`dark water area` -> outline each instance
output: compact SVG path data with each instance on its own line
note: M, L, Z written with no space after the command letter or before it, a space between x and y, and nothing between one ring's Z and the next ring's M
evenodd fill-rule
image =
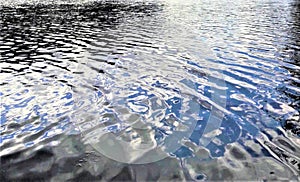
M198 1L186 0L167 0L131 1L115 0L37 1L6 1L0 0L0 97L1 101L0 156L0 181L148 181L249 180L300 180L300 37L300 2L296 0L251 0L230 2L223 0Z

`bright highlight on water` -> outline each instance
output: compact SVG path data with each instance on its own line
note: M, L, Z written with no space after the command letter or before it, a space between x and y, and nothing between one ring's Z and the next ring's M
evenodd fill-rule
M295 0L254 0L229 2L222 0L199 1L185 0L93 0L54 0L0 1L0 72L1 126L0 131L1 181L142 181L255 180L299 180L300 166L300 99L300 62L300 3Z

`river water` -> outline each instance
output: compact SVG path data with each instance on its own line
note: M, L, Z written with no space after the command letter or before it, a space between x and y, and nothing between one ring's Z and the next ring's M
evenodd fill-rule
M0 2L0 69L1 126L0 131L1 181L15 180L30 181L91 181L108 180L121 181L226 180L299 180L300 166L300 123L299 119L300 101L300 3L296 0L239 0L232 2L221 0L164 0L126 1L118 0L94 1L90 0L64 1L13 0Z

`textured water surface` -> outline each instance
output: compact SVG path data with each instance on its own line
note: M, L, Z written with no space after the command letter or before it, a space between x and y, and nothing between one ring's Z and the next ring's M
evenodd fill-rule
M91 181L106 180L159 180L163 181L178 180L299 180L300 166L300 123L299 118L300 98L300 5L298 0L253 0L228 2L224 0L196 1L188 0L110 1L79 1L20 1L0 1L0 73L1 123L0 134L1 180Z

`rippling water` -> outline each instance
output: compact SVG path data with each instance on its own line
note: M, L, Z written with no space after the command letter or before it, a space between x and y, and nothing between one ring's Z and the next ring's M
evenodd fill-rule
M299 119L300 97L300 5L298 0L253 0L228 2L224 0L196 1L189 0L121 1L39 1L0 1L0 71L1 125L0 132L1 180L93 181L102 180L225 180L299 180L300 166L300 123Z

